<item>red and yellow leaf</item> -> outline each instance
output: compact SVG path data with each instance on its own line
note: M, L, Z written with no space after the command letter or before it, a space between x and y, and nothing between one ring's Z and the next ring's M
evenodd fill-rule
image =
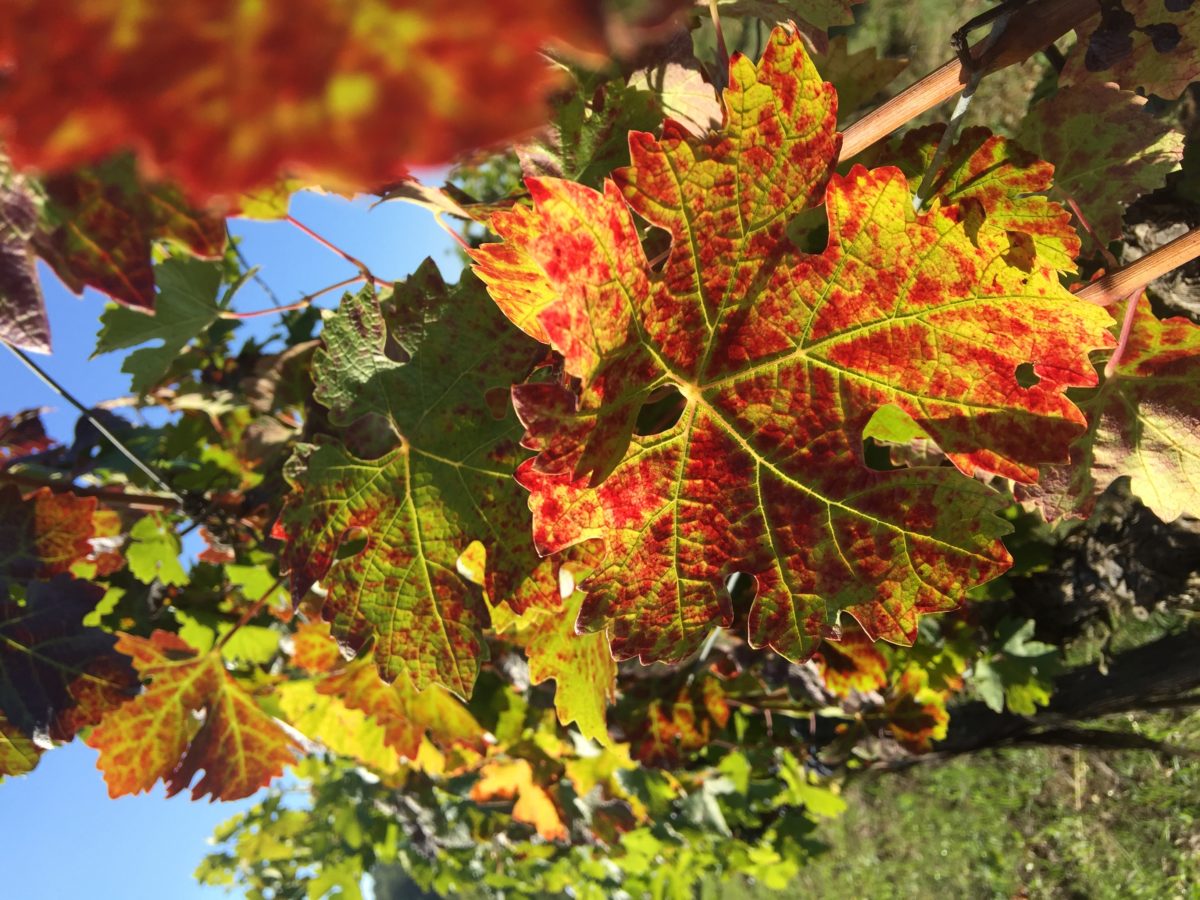
M533 210L492 223L528 268L536 265L554 298L534 316L580 391L538 384L513 392L529 445L542 453L517 471L530 496L537 548L551 554L592 538L604 540L605 558L585 584L580 627L608 630L616 657L674 661L697 649L711 628L734 619L723 581L738 570L755 576L759 590L749 619L750 641L799 660L847 609L872 637L910 644L920 614L956 608L968 588L1001 574L1010 560L998 537L1008 529L996 515L1005 501L978 482L945 467L876 472L862 462L863 428L881 406L898 406L966 473L988 472L1032 482L1044 460L1062 460L1085 422L1065 388L1096 384L1088 352L1111 345L1108 314L1062 289L1052 265L1033 265L1029 253L1010 263L1007 224L988 225L986 209L969 199L936 202L927 214L913 213L909 186L900 170L854 168L845 178L831 174L837 154L836 99L804 56L799 39L777 29L758 68L742 57L732 61L724 131L702 141L665 125L663 139L631 134L632 165L600 192L551 179L529 181ZM821 254L799 253L784 233L790 219L825 199L829 242ZM682 394L683 414L659 434L629 437L642 406L664 388ZM650 268L637 236L633 213L672 234L674 243L661 273ZM1059 229L1063 212L1037 197L1028 212L1014 200L999 219ZM1039 381L1022 387L1016 369L1028 363Z
M27 409L10 416L0 414L0 461L6 461L41 452L53 446L54 442L46 433L40 418L43 409Z
M944 739L950 718L945 705L947 692L934 690L928 686L929 677L926 671L917 667L909 667L900 677L893 687L884 711L890 731L897 742L914 754L930 751L933 741Z
M931 202L956 205L972 216L972 209L979 211L977 242L989 242L1014 265L1029 267L1036 264L1060 272L1074 272L1081 241L1072 225L1070 212L1045 196L1057 174L1056 167L1024 150L1021 146L982 127L965 128L945 155L932 178ZM908 132L890 147L871 154L871 158L900 167L914 192L933 161L945 126L938 123Z
M331 636L328 624L324 622L302 622L291 637L292 645L292 659L295 665L308 672L314 674L328 672L342 664L343 658L337 643Z
M836 641L826 640L820 645L813 657L828 690L837 696L846 697L852 691L867 692L879 689L887 684L887 660L875 646L873 641L855 624L843 628L840 638Z
M132 8L123 0L19 0L6 4L4 30L12 36L8 71L0 95L0 134L18 166L58 171L128 147L200 199L270 187L282 173L305 174L330 187L365 190L401 177L405 164L442 164L461 151L520 134L541 122L546 95L556 79L538 54L548 44L564 41L587 50L600 49L602 30L590 3L579 0L466 0L452 12L433 0L368 0L333 4L319 0L277 0L248 4L232 0L179 4L150 0Z
M193 800L209 794L213 799L232 800L247 797L268 783L294 761L294 742L224 668L219 652L198 656L191 647L175 635L157 630L149 640L124 633L118 636L117 649L131 658L146 687L141 694L109 713L87 738L87 744L100 751L98 763L113 798L148 790L161 778L170 797L187 788L201 769L204 773L192 789Z
M706 747L716 731L725 727L732 712L719 680L709 674L704 674L689 684L684 684L674 698L652 699L646 707L644 717L630 722L626 730L632 756L649 766L676 767L683 763L689 755Z
M615 700L617 667L610 650L607 638L603 633L576 633L575 623L584 599L583 591L574 591L559 611L532 605L521 618L513 620L512 629L498 627L493 616L493 625L509 639L524 646L529 665L530 682L535 685L551 680L555 681L555 708L559 722L564 725L574 722L582 735L601 744L610 743L606 722L607 708Z

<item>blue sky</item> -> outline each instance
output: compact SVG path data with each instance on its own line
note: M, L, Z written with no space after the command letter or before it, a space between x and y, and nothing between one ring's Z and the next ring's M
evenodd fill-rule
M194 883L191 873L209 848L206 842L214 827L252 803L194 803L185 795L166 800L160 786L147 795L111 800L95 764L96 752L78 742L46 754L32 774L0 782L0 867L4 886L0 895L18 900L186 900L226 896L220 889L203 889ZM426 256L433 256L448 281L456 280L460 267L452 240L425 210L395 201L370 209L370 201L302 193L292 198L291 214L365 263L379 278L400 279L412 271ZM71 294L43 266L41 270L51 324L54 353L37 361L84 403L92 404L129 393L129 376L120 372L120 353L90 359L104 298L89 290L81 299ZM248 261L260 266L260 276L285 303L355 274L354 268L286 222L230 221ZM69 442L76 418L74 411L8 353L0 353L0 415L39 405L54 408L43 419L54 437ZM271 306L265 293L251 282L239 292L233 308L245 311ZM270 317L264 317L242 332L262 335L270 327ZM332 292L318 304L332 308L340 295ZM422 173L435 184L442 173Z

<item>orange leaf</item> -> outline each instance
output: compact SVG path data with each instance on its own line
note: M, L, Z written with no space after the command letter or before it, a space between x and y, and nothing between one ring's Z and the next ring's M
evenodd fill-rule
M98 762L113 798L148 790L161 778L170 797L189 786L200 769L205 774L192 789L193 800L210 794L213 799L232 800L248 797L283 771L294 759L292 740L224 669L219 653L196 656L194 650L175 635L156 630L150 639L120 633L116 648L130 657L143 680L150 683L140 695L107 715L86 741L101 752Z
M547 840L567 840L568 834L561 816L551 797L544 788L535 783L531 766L526 760L494 761L486 764L480 769L481 777L472 788L470 797L477 802L487 802L499 799L516 799L512 812L514 820L532 825L540 836Z

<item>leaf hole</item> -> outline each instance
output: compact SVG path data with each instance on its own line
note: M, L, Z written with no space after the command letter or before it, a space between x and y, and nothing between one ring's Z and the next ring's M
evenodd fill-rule
M867 468L876 471L891 471L902 467L895 464L892 459L890 447L872 437L864 437L862 444L862 459Z
M686 405L686 400L676 386L670 385L661 388L654 392L639 412L634 431L638 436L650 436L665 432L673 428L680 418Z
M671 234L663 229L650 225L643 240L643 246L650 270L660 274L663 270L670 253L672 242Z
M354 556L360 553L366 548L368 541L368 530L358 526L352 526L344 532L335 552L335 559L340 560Z
M1025 389L1031 388L1040 382L1040 377L1036 374L1033 364L1029 363L1023 363L1015 369L1015 377L1019 386Z

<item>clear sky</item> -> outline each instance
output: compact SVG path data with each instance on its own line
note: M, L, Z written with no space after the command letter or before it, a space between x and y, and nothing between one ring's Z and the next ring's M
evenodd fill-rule
M186 794L167 800L160 785L150 794L111 800L95 765L96 753L79 741L46 754L32 774L0 782L0 898L7 900L187 900L226 896L220 889L201 889L191 875L208 849L206 841L215 826L253 803L193 803ZM395 201L370 209L370 202L304 193L292 198L291 214L365 263L380 278L399 279L411 272L427 256L433 256L448 281L456 280L460 267L452 241L425 210ZM55 353L37 361L82 401L90 404L129 393L129 376L120 372L121 354L90 358L105 300L90 290L78 299L41 266ZM248 261L260 266L260 275L284 303L355 274L354 268L285 222L230 221ZM76 417L74 411L8 353L0 351L0 415L39 405L54 408L43 419L54 437L69 442ZM245 311L271 306L263 291L251 282L238 294L233 308ZM269 317L257 320L252 333L261 336L269 327ZM340 295L332 292L318 303L332 308ZM435 184L442 173L422 173Z

